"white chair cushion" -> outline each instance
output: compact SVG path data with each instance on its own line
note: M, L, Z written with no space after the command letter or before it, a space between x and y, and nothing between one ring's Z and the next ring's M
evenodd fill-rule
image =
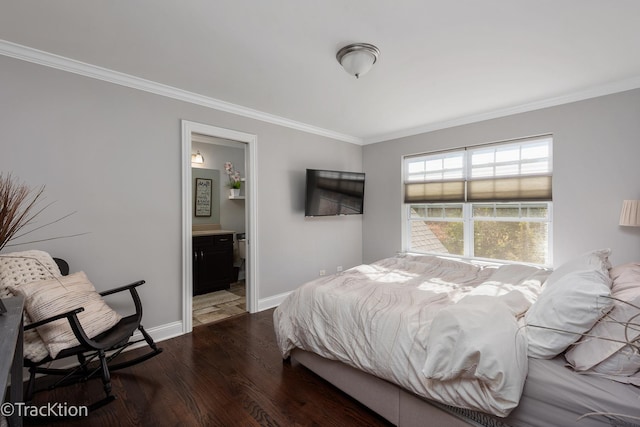
M30 251L15 252L4 254L0 254L0 298L6 298L15 296L8 287L61 276L58 266L53 259L48 253L37 250L28 250ZM24 332L24 357L34 362L38 362L48 356L48 351L35 328ZM24 324L26 325L30 324L31 320L25 311Z
M16 286L9 286L10 290L16 294L24 296L26 300L25 304L26 310L31 318L35 322L81 307L85 310L77 315L84 331L88 337L92 338L112 327L120 320L121 316L109 307L88 279L83 271L67 276L63 276L47 280L33 282ZM66 318L37 327L38 332L43 340L51 357L55 358L61 350L73 347L79 344Z

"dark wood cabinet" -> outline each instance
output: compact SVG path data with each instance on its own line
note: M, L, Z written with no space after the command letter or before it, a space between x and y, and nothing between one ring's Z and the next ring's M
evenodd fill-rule
M224 289L228 289L233 280L233 234L217 234L215 235L199 236L193 237L193 296Z

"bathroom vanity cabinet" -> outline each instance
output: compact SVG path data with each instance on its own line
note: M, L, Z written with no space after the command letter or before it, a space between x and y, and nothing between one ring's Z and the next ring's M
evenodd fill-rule
M233 233L227 234L218 234L198 236L193 236L193 296L219 290L228 289L233 280Z

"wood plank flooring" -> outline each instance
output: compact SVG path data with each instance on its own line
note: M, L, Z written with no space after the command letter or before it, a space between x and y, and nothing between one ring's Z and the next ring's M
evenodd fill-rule
M283 362L276 345L272 319L273 309L258 313L241 315L212 324L195 327L193 333L159 343L164 350L162 354L141 364L114 373L112 378L115 401L93 412L86 418L47 422L25 421L25 425L84 426L345 426L389 426L386 421L302 366ZM100 379L37 394L34 404L63 403L70 405L88 403L95 397L103 397ZM126 357L135 356L143 349L128 352Z

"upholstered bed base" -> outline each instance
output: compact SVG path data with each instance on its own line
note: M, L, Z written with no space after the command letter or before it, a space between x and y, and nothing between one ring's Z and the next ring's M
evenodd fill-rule
M312 371L357 400L395 425L401 427L414 427L429 425L444 427L461 427L490 425L495 426L502 425L499 421L489 417L485 422L480 423L468 418L461 414L451 413L446 406L427 401L393 384L339 362L323 358L313 353L295 349L291 353L291 364L299 363Z

